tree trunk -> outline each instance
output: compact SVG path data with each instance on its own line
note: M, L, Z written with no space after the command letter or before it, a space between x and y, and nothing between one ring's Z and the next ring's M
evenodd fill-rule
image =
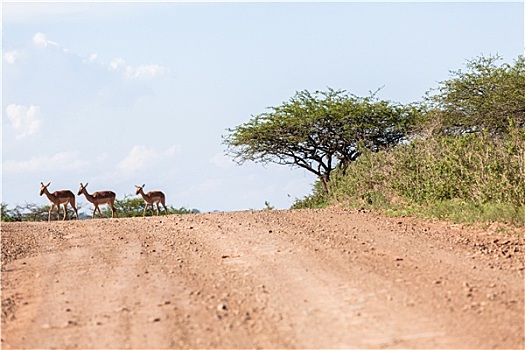
M323 187L325 194L325 195L329 195L329 185L330 177L328 173L326 173L319 176L319 178L323 186Z

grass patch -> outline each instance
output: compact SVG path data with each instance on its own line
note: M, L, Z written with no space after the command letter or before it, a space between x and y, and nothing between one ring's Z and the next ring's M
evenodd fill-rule
M344 203L347 207L355 209L365 209L378 211L385 215L394 217L405 216L414 216L429 219L435 219L457 223L471 224L478 223L489 224L497 222L516 227L525 227L525 207L517 207L510 204L494 203L479 204L455 199L432 203L427 205L421 205L413 203L388 203L381 201L373 203L360 201L348 201Z
M490 203L480 204L458 200L450 200L431 204L426 207L422 207L422 214L428 217L434 217L442 220L446 220L461 223L486 223L499 222L520 227L525 227L525 207L517 207L510 204L498 203Z

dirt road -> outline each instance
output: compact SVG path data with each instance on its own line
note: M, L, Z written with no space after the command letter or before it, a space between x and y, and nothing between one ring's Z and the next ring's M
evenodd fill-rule
M2 348L404 348L524 348L524 231L511 234L490 228L483 231L448 224L416 221L410 218L388 218L362 212L329 209L317 210L217 213L130 219L106 219L44 223L2 223Z

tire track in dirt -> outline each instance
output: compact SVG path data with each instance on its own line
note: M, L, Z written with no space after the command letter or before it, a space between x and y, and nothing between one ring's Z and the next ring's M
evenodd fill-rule
M504 245L494 243L495 237L470 230L455 229L452 225L423 223L409 219L389 219L369 214L334 209L323 210L220 213L129 219L9 225L2 227L2 257L11 257L4 247L18 252L2 264L2 348L306 348L519 348L524 346L523 305L523 237L496 236ZM498 250L486 255L488 245L504 248L505 258Z
M173 279L165 280L156 269L143 275L152 264L144 263L140 253L142 249L138 233L128 228L124 235L109 231L102 222L79 223L74 226L68 225L67 229L74 227L64 238L71 244L68 248L60 251L29 258L25 265L42 266L46 269L36 273L33 283L22 290L39 292L31 295L25 309L31 314L18 316L27 328L17 329L11 339L18 342L10 344L14 348L22 347L45 348L80 348L88 346L95 348L111 348L117 345L127 348L133 348L151 345L169 347L174 344L159 342L166 337L159 337L153 323L171 313L161 310L168 300L175 297L180 288ZM149 300L157 300L156 305L142 304L142 293L147 295ZM157 278L165 281L160 288L153 287L151 280ZM4 332L10 334L9 327L4 327Z
M286 234L268 228L277 226L269 222L253 222L249 213L244 215L242 225L247 227L240 230L231 225L226 227L229 236L217 239L197 233L207 246L214 245L216 250L226 257L224 264L232 266L237 273L251 275L257 277L256 284L263 286L265 312L274 318L276 323L287 333L293 334L295 347L311 347L318 348L329 347L341 348L390 346L396 344L405 347L414 346L413 341L425 340L429 344L436 342L443 347L453 345L438 339L444 335L443 330L422 314L413 310L408 311L384 298L387 291L380 281L375 281L373 276L367 277L365 282L352 276L360 275L359 268L349 269L339 265L337 268L317 258L318 254L313 253L287 240Z
M295 246L302 246L314 253L319 261L329 262L333 270L345 271L350 276L358 276L357 284L361 286L371 285L375 280L374 290L382 291L389 302L383 310L391 310L396 301L401 309L410 310L418 309L423 315L428 315L434 325L442 324L447 339L456 339L463 348L468 343L471 348L500 347L506 348L514 344L524 344L524 320L523 306L524 294L523 273L524 269L523 240L524 230L516 236L493 237L491 233L458 229L455 225L446 225L438 223L415 222L410 219L396 218L390 219L371 214L337 211L322 211L324 215L297 215L292 211L287 211L276 218L271 216L266 217L266 224L275 226L281 223L284 228L282 233L290 237ZM499 240L508 244L517 255L511 257L507 252L503 256L495 254L489 257L479 253L478 247ZM370 344L376 346L412 346L394 337L385 342L374 341ZM441 339L435 346L449 347L446 342ZM409 333L401 338L411 339L419 335ZM431 346L431 339L426 339L425 347ZM418 323L426 319L422 316Z

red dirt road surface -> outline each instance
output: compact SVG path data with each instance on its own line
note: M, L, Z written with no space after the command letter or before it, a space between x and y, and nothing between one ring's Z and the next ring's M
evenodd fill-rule
M524 349L524 231L466 228L459 225L420 221L410 218L386 218L370 213L337 209L320 210L260 211L163 216L159 217L31 223L2 223L2 325L1 344L4 349L35 348L445 348L491 348Z

